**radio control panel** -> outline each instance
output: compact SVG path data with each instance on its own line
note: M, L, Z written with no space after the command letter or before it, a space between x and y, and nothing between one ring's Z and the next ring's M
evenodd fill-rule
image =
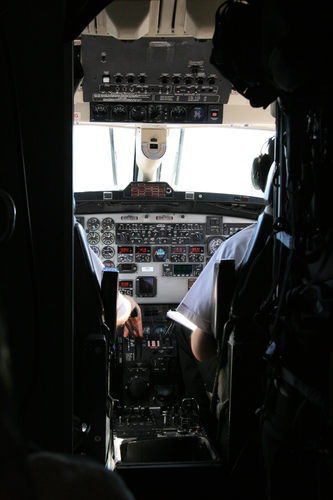
M182 277L198 277L201 272L203 268L203 264L163 264L163 276Z
M162 244L174 245L177 244L188 244L196 242L203 242L206 234L206 223L163 223L159 222L154 224L133 223L125 224L121 223L116 225L116 242L120 244L125 242L125 243L157 245Z

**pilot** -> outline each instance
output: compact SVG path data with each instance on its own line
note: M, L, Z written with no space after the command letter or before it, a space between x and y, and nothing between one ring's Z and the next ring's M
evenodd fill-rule
M209 408L210 404L208 394L212 393L217 366L217 343L214 336L211 323L212 313L214 305L214 285L215 281L214 264L223 259L234 259L236 271L240 265L246 253L256 222L248 226L227 239L217 250L177 308L177 312L186 318L183 326L180 319L175 328L179 347L179 356L184 384L185 396L195 398L199 405L201 418L208 432L215 432L217 423L215 417L210 412ZM258 162L260 157L254 160L252 167L252 181L255 188L265 191L268 174L274 158L274 142L273 137L269 143L270 150L265 162ZM193 329L186 327L186 320L192 323Z
M179 350L179 357L184 386L185 396L189 398L194 398L199 406L199 414L202 422L208 434L214 439L217 431L217 419L210 410L210 395L212 394L217 366L217 344L211 327L211 316L213 308L214 264L222 259L233 259L237 268L240 264L248 246L255 224L251 224L222 243L176 310L193 323L193 331L180 323L176 323L175 328Z
M137 337L138 336L143 338L141 308L131 296L125 296L118 291L117 300L117 316L116 329L123 325L124 327L124 331L123 335L126 339L130 333ZM103 264L90 247L92 259L100 287L101 286L103 271Z
M191 344L192 352L199 361L205 361L216 356L216 342L213 335L211 323L211 317L213 306L214 264L223 259L234 259L236 269L240 264L245 254L255 226L255 223L248 226L231 237L219 247L205 268L178 307L177 310L196 326L191 336Z

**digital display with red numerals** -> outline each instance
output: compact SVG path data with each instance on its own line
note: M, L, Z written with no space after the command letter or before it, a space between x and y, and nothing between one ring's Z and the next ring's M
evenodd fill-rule
M136 253L139 254L150 254L151 252L151 248L149 247L142 246L144 247L136 247Z
M128 281L120 280L119 282L119 286L120 290L122 288L133 288L133 281L127 280Z
M186 252L186 247L184 246L173 246L172 249L172 254L185 254Z
M132 254L133 252L133 247L125 246L119 246L118 249L118 254Z
M123 272L126 271L124 272L128 271L132 271L133 269L133 268L132 264L128 264L124 263L123 265L122 263L122 269L121 269Z
M189 250L191 254L199 254L204 253L204 247L200 246L191 246Z

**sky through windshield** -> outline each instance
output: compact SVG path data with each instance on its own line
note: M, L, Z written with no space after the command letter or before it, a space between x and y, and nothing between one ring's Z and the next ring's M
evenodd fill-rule
M179 153L179 140L180 132L179 128L170 129L167 141L167 152L162 159L161 180L169 183L175 190L184 191L207 192L261 196L261 192L254 189L251 182L251 168L254 158L267 152L266 142L274 133L269 130L262 130L232 127L228 128L200 127L202 128L185 128L184 133L183 147L181 155L179 175L175 176L175 167ZM135 145L135 128L114 127L114 156L117 168L117 185L114 185L112 171L112 157L110 147L109 128L104 126L88 125L75 125L73 137L74 145L73 159L74 165L74 192L119 190L124 189L132 180Z

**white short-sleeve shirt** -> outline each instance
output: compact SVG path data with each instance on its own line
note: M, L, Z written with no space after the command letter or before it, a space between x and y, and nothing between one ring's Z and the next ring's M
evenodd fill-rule
M218 248L208 263L177 308L177 312L179 312L198 327L208 333L212 333L211 322L211 317L213 308L214 272L214 264L222 259L234 259L236 268L239 266L245 254L255 226L257 224L251 224L228 239Z

